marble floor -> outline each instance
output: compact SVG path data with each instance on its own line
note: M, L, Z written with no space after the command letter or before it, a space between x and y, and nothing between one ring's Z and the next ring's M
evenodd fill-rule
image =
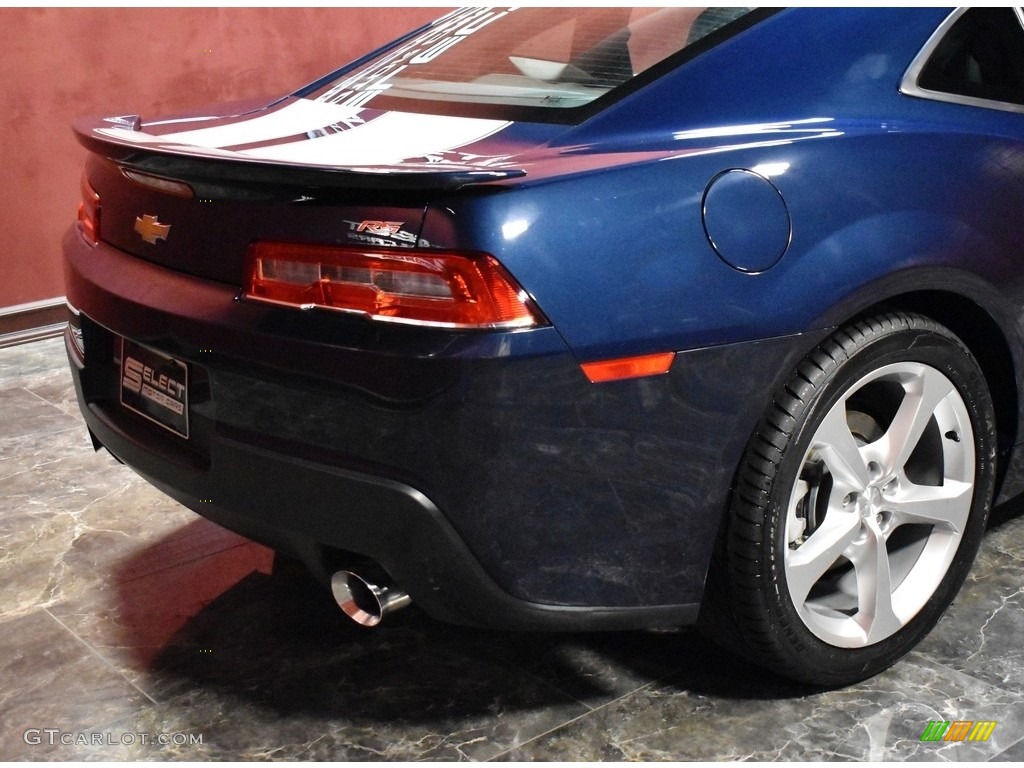
M948 614L924 644L885 674L844 690L820 693L779 682L708 644L694 632L575 635L500 634L441 625L410 607L371 632L348 623L325 594L299 577L270 576L271 552L198 518L150 487L104 452L94 453L76 407L60 339L0 350L0 760L301 759L364 760L1024 760L1024 505L999 507L969 582ZM986 742L921 742L921 734L931 720L997 721Z

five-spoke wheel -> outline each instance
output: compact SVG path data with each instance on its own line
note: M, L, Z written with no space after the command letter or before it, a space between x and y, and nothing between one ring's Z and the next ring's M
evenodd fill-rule
M992 407L983 375L967 348L948 330L924 317L894 312L843 328L811 354L777 395L750 442L738 476L730 516L710 579L718 579L729 631L738 631L741 648L755 661L794 678L819 684L842 685L876 674L912 648L934 624L955 595L973 560L991 504L995 437Z

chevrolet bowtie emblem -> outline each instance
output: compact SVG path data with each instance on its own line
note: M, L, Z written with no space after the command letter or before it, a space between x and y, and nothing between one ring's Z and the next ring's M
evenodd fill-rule
M168 236L171 226L159 222L158 217L149 215L144 215L136 218L134 229L142 238L145 241L152 244L156 244L157 240L166 240Z

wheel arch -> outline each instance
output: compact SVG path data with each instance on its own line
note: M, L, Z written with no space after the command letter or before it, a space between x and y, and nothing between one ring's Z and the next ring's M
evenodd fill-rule
M991 401L981 394L983 371L965 359L954 332L929 315L892 308L899 295L865 308L861 316L854 314L802 361L759 424L738 472L733 499L708 575L700 622L704 630L762 666L810 684L846 685L880 671L903 655L927 633L956 594L983 534L997 473L994 458L996 433ZM952 525L964 538L951 549L929 531L926 538L943 552L936 580L926 565L923 577L914 543L904 559L924 582L923 603L915 605L903 594L900 614L894 607L900 581L875 581L868 567L868 594L885 595L889 607L875 633L873 599L865 603L861 587L863 556L848 554L847 546L867 546L890 557L881 510L901 510L905 478L895 490L895 477L908 465L902 460L883 472L887 442L864 441L875 447L876 467L861 453L859 474L843 455L855 434L851 424L844 444L834 419L846 420L847 397L876 376L918 376L930 367L953 377L961 410L955 417L929 409L928 418L940 419L939 433L959 443L955 432L943 432L942 419L953 426L969 416L975 426L975 447L985 461L945 465L945 448L935 445L942 476L956 466L950 478L984 490L965 497L970 505ZM801 484L805 495L815 480L804 472L805 463L826 462L861 490L842 499L843 518L825 528L824 541L811 530L811 550L795 564L805 591L792 594L786 585L791 572L789 552L804 545L803 528L790 528L796 490ZM830 581L837 603L824 601L826 624L815 624L798 615L803 602L839 557L848 557L847 573L857 572L856 602L850 604L851 586ZM837 613L852 616L865 613L871 627L855 621L865 633L853 635L832 625ZM853 517L870 521L877 538L848 527L847 497L860 497ZM898 518L893 527L943 517ZM812 452L811 445L833 445L835 453ZM839 505L838 496L827 492L828 509ZM896 551L909 545L920 532L896 544ZM820 561L817 572L804 567L811 561ZM924 291L909 303L932 298ZM921 357L910 351L921 341Z
M991 395L996 418L998 454L1007 458L998 462L996 484L997 496L1000 496L1009 468L1009 451L1018 443L1022 430L1022 420L1020 388L1020 338L1005 315L977 297L942 286L898 293L876 300L837 325L862 319L882 312L899 310L917 313L943 325L959 337L973 354L983 373Z

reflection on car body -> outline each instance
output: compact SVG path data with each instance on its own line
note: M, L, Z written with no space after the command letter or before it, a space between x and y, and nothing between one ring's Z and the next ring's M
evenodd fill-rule
M438 619L491 627L560 630L647 628L697 624L727 645L777 673L816 684L843 685L885 670L926 635L955 596L974 558L992 504L1024 489L1020 444L1023 281L1017 251L1023 238L1024 28L1015 9L627 9L563 7L459 10L283 98L224 105L181 116L122 115L78 120L76 136L89 151L78 223L64 238L70 324L66 342L82 410L94 441L191 509L305 563L356 620L371 625L411 601Z

